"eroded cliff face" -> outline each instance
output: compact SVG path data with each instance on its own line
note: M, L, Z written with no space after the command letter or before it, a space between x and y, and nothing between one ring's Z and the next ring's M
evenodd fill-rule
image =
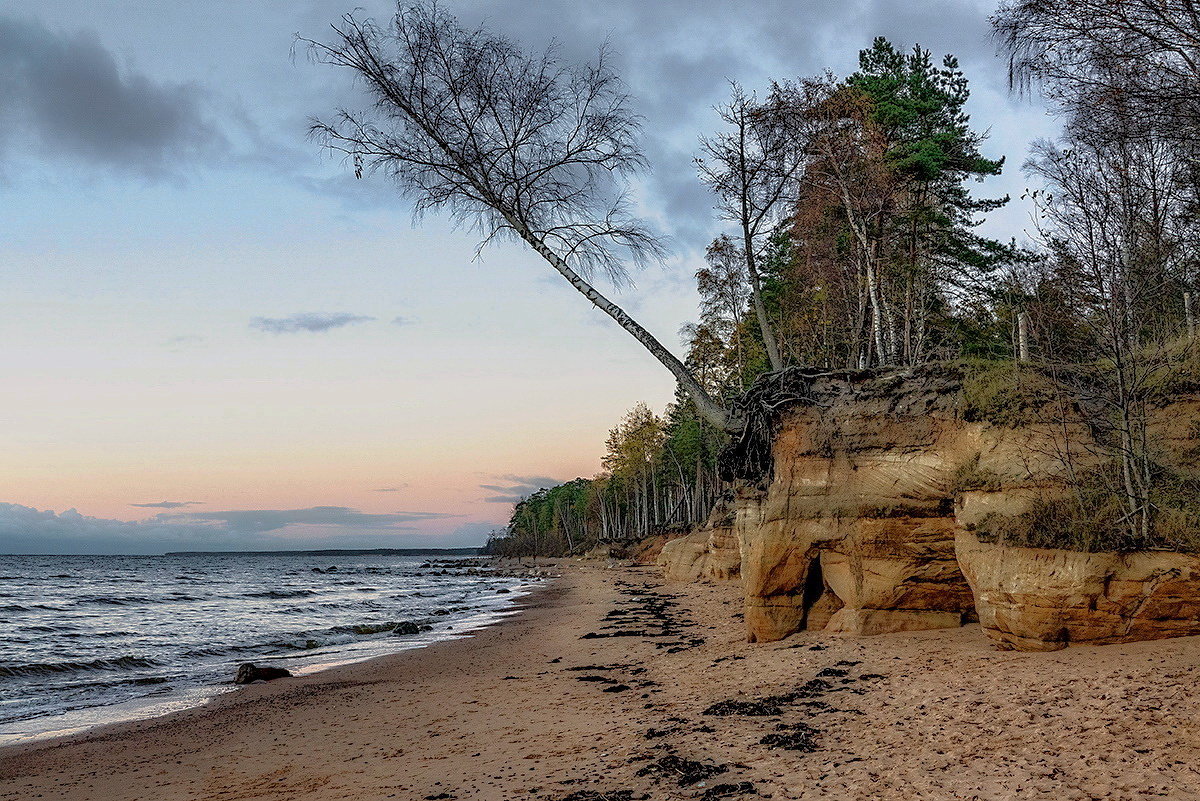
M657 558L657 564L663 569L664 577L671 581L728 580L739 578L742 558L738 538L734 531L733 505L729 499L723 499L715 507L705 525L685 536L666 542Z
M771 481L764 487L744 487L740 493L736 531L742 545L747 634L751 641L775 640L803 628L867 634L957 626L974 616L973 595L955 557L955 496L964 465L992 473L1006 472L1011 484L1041 480L1051 467L1026 457L1014 472L1014 451L1018 448L1033 454L1042 449L1031 440L1053 438L1052 431L1001 431L985 424L965 422L958 410L958 377L927 372L860 379L822 377L805 400L782 415L774 442Z
M774 424L767 482L740 481L731 516L723 508L719 522L667 546L661 561L669 578L688 579L734 574L729 539L736 537L746 598L745 621L749 641L773 641L805 628L863 635L949 627L980 619L986 632L1004 647L1042 649L1072 642L1107 642L1199 632L1200 569L1192 558L1171 554L1121 556L1007 548L980 543L970 532L986 514L1017 515L1033 500L1063 492L1064 454L1070 442L1075 469L1089 467L1089 434L1082 426L1058 422L1003 426L963 419L960 374L926 368L906 372L806 377ZM1194 429L1169 412L1160 416L1163 439L1178 450L1194 437ZM987 476L987 490L971 484Z
M960 565L974 592L980 622L986 633L1003 648L1040 651L1061 649L1069 644L1106 644L1200 634L1200 558L1171 552L1085 553L1053 549L1014 547L980 541L973 533L963 530L957 534L956 547Z

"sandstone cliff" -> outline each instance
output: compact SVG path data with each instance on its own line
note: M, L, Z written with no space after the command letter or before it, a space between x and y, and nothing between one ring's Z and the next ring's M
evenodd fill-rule
M1191 556L1088 554L986 545L971 533L982 521L1023 513L1033 500L1063 492L1064 453L1070 452L1076 470L1098 459L1087 446L1090 434L1081 424L1038 417L998 424L975 416L963 398L963 371L942 366L899 371L828 374L784 372L746 404L747 434L724 456L727 477L735 480L736 498L702 529L665 547L660 562L669 578L688 580L734 575L737 555L746 598L745 621L749 641L771 641L805 628L864 634L949 627L979 618L986 632L1004 647L1041 649L1071 642L1104 642L1199 633L1200 574ZM1179 454L1195 430L1171 413L1160 415L1164 437Z
M667 580L690 581L709 579L722 580L737 579L740 573L741 557L739 541L734 529L733 505L729 499L722 499L716 506L705 525L683 537L669 541L662 548L657 560Z
M989 636L1003 647L1025 650L1056 650L1071 644L1104 644L1200 634L1200 558L1170 552L1085 553L1054 549L1026 548L984 543L968 531L960 531L957 537L957 555L963 571L973 589L981 624Z

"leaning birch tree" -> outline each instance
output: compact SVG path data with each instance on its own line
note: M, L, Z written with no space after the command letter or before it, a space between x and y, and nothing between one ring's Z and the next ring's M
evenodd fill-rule
M331 151L345 155L359 177L366 171L386 174L413 202L415 215L437 210L481 234L480 248L502 237L523 241L592 303L632 335L673 374L707 420L725 429L730 425L727 411L706 392L682 361L592 283L599 273L618 284L628 280L628 268L662 257L662 243L630 210L627 180L647 165L638 144L640 118L630 110L625 86L611 68L603 48L591 64L564 64L553 47L535 55L484 28L469 30L435 0L402 1L387 26L350 13L334 24L330 43L301 38L317 61L353 71L374 103L364 111L339 110L333 119L314 121L311 132Z

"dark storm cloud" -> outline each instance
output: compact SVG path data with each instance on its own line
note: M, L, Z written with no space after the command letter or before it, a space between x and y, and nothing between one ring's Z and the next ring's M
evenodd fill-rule
M212 154L220 145L223 138L205 118L206 97L198 85L157 82L147 75L119 68L114 57L93 34L56 32L35 21L0 13L0 144L49 155L73 157L92 164L122 168L149 175L171 172L179 163Z
M134 503L129 505L134 507L145 508L177 509L195 505L203 505L203 502L189 501L182 502L180 501L162 501L151 503Z
M249 327L274 334L309 332L318 333L358 323L373 321L374 317L342 313L300 313L282 318L274 318L256 317L251 320Z
M73 509L59 513L8 503L0 503L0 553L31 553L52 554L75 553L142 553L218 546L226 533L212 526L185 526L152 522L134 522L97 518L83 515Z
M483 497L483 500L488 503L516 504L541 489L549 488L564 483L562 480L544 476L522 476L507 474L496 476L503 483L479 485L481 489L488 490L497 494Z

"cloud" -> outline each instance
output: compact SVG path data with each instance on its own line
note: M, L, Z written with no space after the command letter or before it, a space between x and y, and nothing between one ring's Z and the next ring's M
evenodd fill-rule
M232 532L253 533L271 532L295 525L404 529L402 524L420 521L453 518L459 515L431 512L364 513L348 507L332 506L319 506L302 509L280 510L235 510L204 512L162 513L156 516L158 521L191 523L212 522Z
M374 321L374 317L357 315L346 313L298 313L282 318L274 318L256 317L251 320L250 327L263 331L276 334L307 332L317 333L360 323Z
M60 513L10 503L0 503L0 554L149 554L183 550L286 550L320 548L446 547L482 544L484 537L467 527L446 535L424 534L408 524L461 517L453 514L408 511L383 514L369 514L345 507L324 506L287 510L248 510L164 512L144 521L127 521L84 516L73 508Z
M396 316L391 320L391 324L399 326L408 325L411 321L411 319L403 316Z
M228 532L212 526L176 525L156 520L135 522L97 518L83 515L73 509L58 513L10 503L0 503L0 553L68 554L73 553L159 553L169 550L198 549L228 547Z
M208 157L221 150L225 139L206 118L207 96L198 85L160 82L140 73L119 67L112 53L91 33L69 34L51 30L38 22L0 13L0 147L20 146L22 150L40 151L44 155L65 156L92 164L131 170L151 177L172 172L182 163Z
M371 490L374 492L383 493L387 493L398 492L405 488L406 488L410 485L406 483L394 487L380 488Z
M129 504L134 507L147 508L175 509L195 505L203 505L203 502L189 501L182 502L180 501L162 501L151 503L137 503Z
M454 530L452 536L467 542L478 543L485 543L491 533L503 534L505 525L479 521L471 521L463 524Z
M565 482L561 480L545 476L523 476L506 474L495 477L505 483L501 484L480 484L479 488L491 491L498 494L483 497L483 501L489 503L516 504L541 489L551 488Z

